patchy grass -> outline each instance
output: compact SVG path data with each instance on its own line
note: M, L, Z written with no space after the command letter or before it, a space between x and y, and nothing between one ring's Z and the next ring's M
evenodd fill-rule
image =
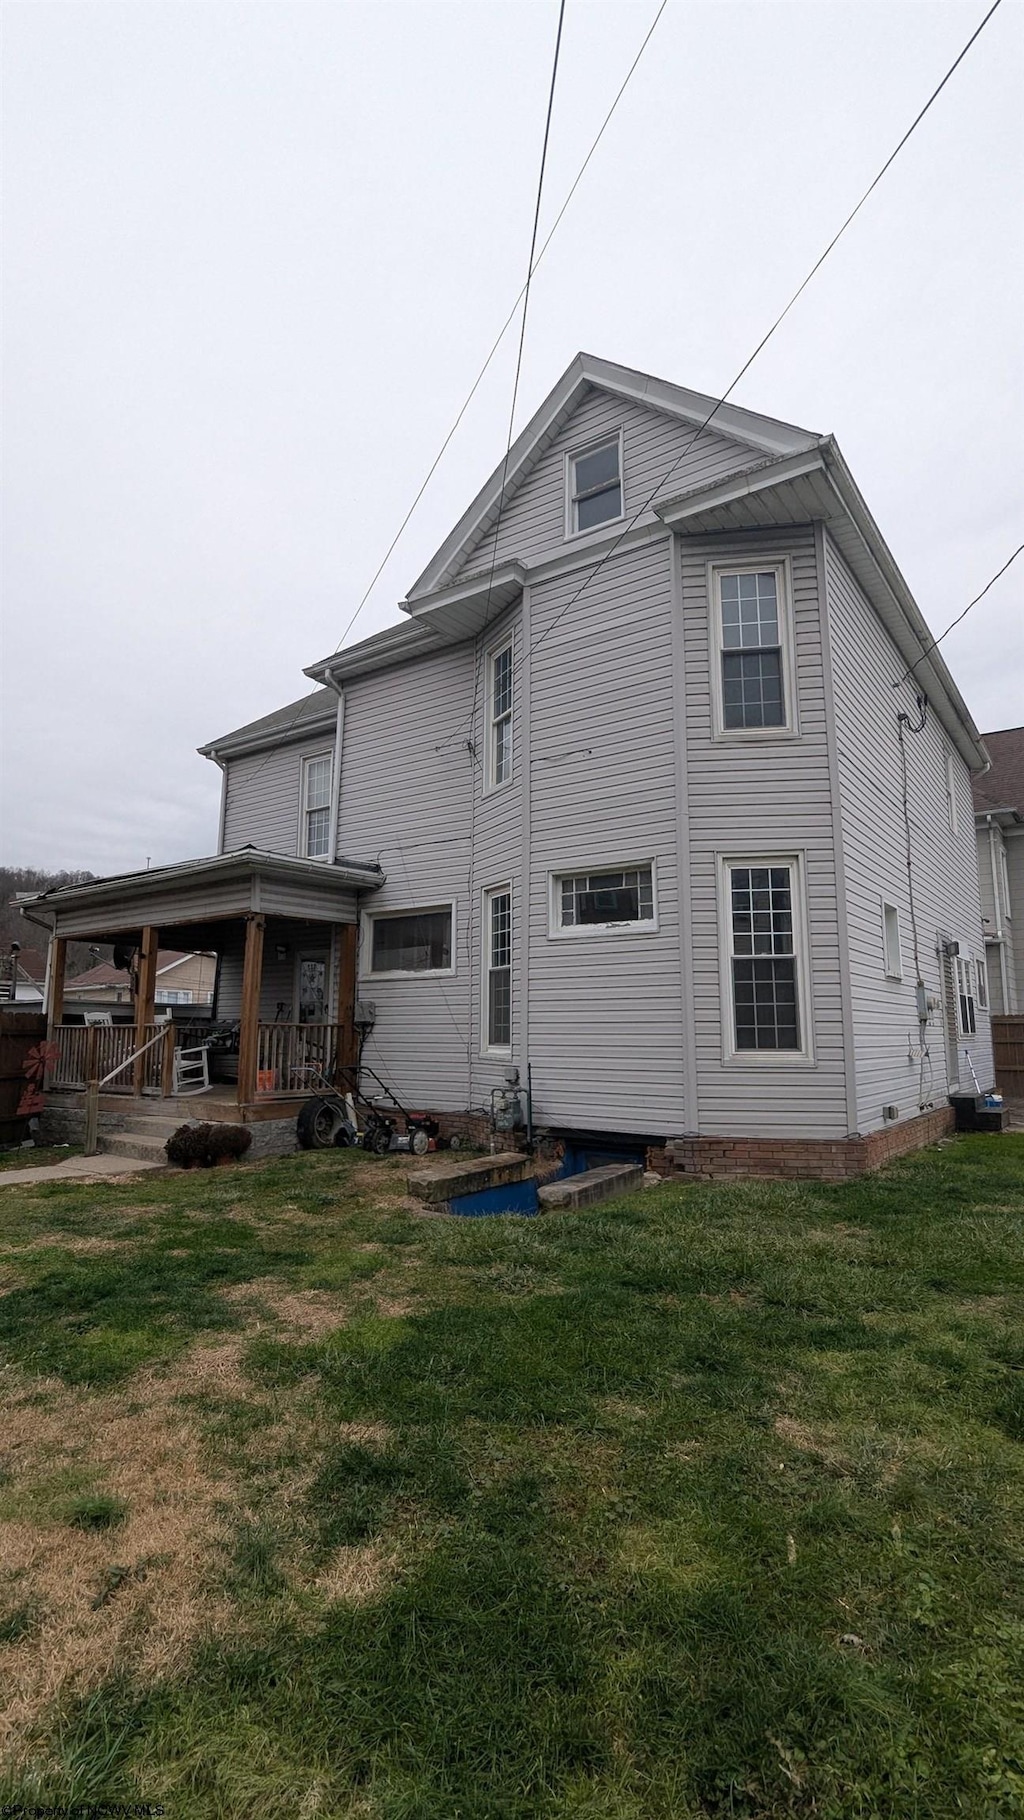
M671 1185L572 1217L462 1221L418 1218L404 1195L403 1167L332 1152L217 1174L124 1184L48 1184L6 1192L0 1330L8 1384L0 1466L0 1682L0 1760L12 1766L0 1794L8 1802L160 1801L195 1820L348 1816L369 1820L520 1820L566 1815L605 1820L995 1820L1024 1813L1024 1138L961 1139L850 1187L754 1183Z
M34 1145L9 1149L0 1149L0 1171L24 1169L57 1164L69 1158L83 1154L83 1146L67 1145L44 1146Z

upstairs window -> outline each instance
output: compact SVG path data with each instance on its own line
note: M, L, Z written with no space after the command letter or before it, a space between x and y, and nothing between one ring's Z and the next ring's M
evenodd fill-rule
M649 865L621 870L600 871L555 877L553 929L555 933L590 929L655 928L653 867Z
M513 669L513 646L511 641L488 658L488 684L489 718L487 784L489 788L495 788L509 781L512 773Z
M960 1036L964 1037L976 1034L976 1004L974 986L974 970L971 960L959 955L956 960L958 1001L958 1029Z
M302 802L301 855L312 859L328 858L330 846L330 810L332 761L329 755L305 759L303 765Z
M956 837L959 830L959 824L956 791L956 772L954 755L947 751L945 765L946 777L947 819L950 832Z
M986 960L982 957L975 960L976 977L976 993L977 1005L984 1010L988 1010L988 997Z
M719 574L719 593L722 699L722 725L725 730L785 727L786 711L779 571L768 569Z
M621 436L617 435L604 443L568 459L568 534L577 534L623 517L622 461Z

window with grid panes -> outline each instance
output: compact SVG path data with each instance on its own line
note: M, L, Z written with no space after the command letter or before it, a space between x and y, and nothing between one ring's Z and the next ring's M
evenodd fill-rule
M793 877L791 866L729 866L728 871L730 894L729 917L736 1050L799 1050L801 1045L794 932Z
M329 852L329 835L332 759L327 756L304 760L303 773L303 853L306 858L325 858Z
M489 1049L501 1050L510 1049L512 1040L512 905L511 892L503 888L488 892L485 899L487 952L486 1044Z
M755 572L720 573L718 580L721 618L722 709L723 725L726 730L784 726L787 720L784 688L781 608L778 571L769 569Z
M972 962L964 956L958 956L956 962L958 1001L958 1022L960 1036L972 1035L976 1033L976 1006Z
M493 787L509 780L512 770L513 658L513 648L511 643L490 658L490 721L489 782Z
M563 877L558 880L559 925L562 929L617 924L654 923L653 868L647 867L597 872Z

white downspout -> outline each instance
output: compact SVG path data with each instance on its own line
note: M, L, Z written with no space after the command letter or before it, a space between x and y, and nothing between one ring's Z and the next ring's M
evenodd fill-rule
M217 850L218 855L224 854L227 813L228 775L228 766L215 752L211 755L221 771L221 785L218 827Z
M337 697L337 706L331 789L329 846L327 858L328 863L333 863L337 857L340 804L341 776L345 710L344 694L342 686L329 671L324 679L327 686L333 688Z
M1009 1010L1009 993L1000 881L995 842L996 828L991 816L987 817L989 837L989 853L997 940L999 944L999 961L1001 998L1004 1015Z

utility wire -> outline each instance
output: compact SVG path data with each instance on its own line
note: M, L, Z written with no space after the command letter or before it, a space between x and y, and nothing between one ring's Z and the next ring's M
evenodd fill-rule
M768 330L666 472L552 622L530 647L523 660L538 649L614 554L624 538L648 509L709 425L776 332L901 152L1002 2L994 2L860 198Z
M531 263L530 272L502 325L453 423L377 569L342 634L334 652L340 649L370 596L460 425L528 291L530 279L543 259L665 10L669 0L663 0L613 100L542 245Z
M1020 544L998 571L992 576L981 591L950 624L941 635L925 648L917 659L892 686L897 689L910 677L925 658L942 643L951 631L964 620L971 610L987 593L995 583L1024 551L1024 544Z

